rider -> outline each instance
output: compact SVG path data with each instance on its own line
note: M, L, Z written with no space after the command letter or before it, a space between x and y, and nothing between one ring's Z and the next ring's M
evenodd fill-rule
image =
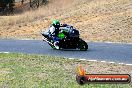
M69 27L72 28L74 27L66 24L60 24L59 20L53 20L53 21L49 29L49 38L51 38L53 40L55 48L58 49L59 49L59 41L62 40L58 37L58 33L62 30L64 31L64 29L66 33L67 32L68 34L69 30L70 32Z
M53 21L49 29L49 34L50 32L49 37L53 39L55 48L58 49L59 49L59 40L60 40L57 35L58 35L58 34L60 30L60 25L61 25L59 21L60 20L53 20Z

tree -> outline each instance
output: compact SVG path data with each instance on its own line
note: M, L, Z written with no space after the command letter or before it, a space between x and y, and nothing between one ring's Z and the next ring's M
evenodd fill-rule
M15 0L0 0L1 11L9 12L13 12L14 8L13 9Z

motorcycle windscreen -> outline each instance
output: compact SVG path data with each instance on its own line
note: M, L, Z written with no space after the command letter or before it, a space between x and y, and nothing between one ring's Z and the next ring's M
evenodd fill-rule
M71 29L69 32L69 36L72 37L79 37L79 31L75 29Z

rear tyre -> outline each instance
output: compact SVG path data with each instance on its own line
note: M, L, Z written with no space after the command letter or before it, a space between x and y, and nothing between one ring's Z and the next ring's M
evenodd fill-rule
M87 43L83 40L81 38L79 41L79 47L80 51L87 51L88 47Z

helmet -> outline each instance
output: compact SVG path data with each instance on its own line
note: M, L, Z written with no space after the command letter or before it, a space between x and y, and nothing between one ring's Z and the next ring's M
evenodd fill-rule
M59 28L60 27L60 23L59 20L53 20L52 24L55 28Z

